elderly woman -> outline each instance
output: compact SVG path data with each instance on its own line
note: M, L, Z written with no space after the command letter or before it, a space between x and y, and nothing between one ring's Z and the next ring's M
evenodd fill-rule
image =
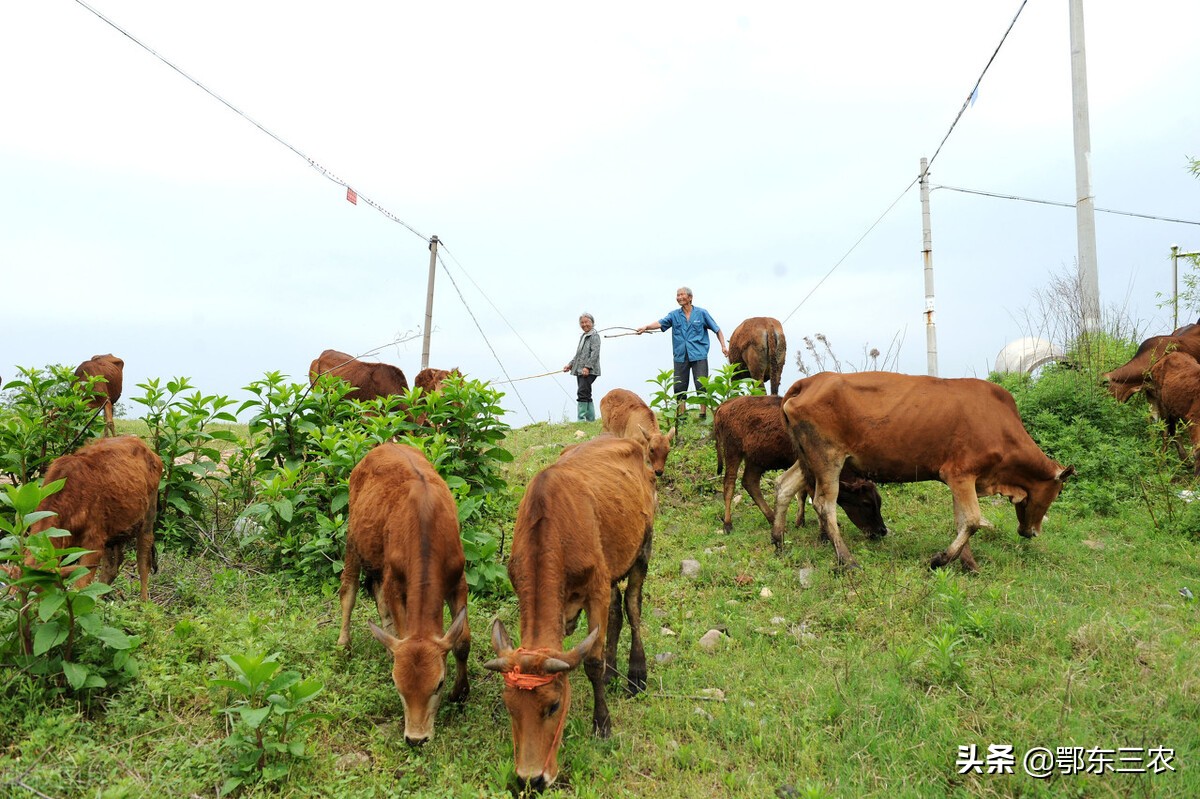
M594 421L596 417L592 394L592 385L596 377L600 374L599 359L601 342L600 337L594 327L594 317L589 313L584 312L579 318L579 324L582 331L574 358L561 370L576 375L577 385L577 405L578 421Z

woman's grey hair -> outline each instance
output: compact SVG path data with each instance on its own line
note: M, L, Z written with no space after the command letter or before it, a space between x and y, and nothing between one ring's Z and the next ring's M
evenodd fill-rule
M594 326L595 320L592 314L587 312L580 313L580 319L585 318L589 319Z

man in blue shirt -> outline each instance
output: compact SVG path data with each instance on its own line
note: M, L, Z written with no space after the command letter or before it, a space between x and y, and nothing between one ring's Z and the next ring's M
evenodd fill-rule
M672 329L675 395L679 403L678 413L682 416L685 408L684 401L690 374L698 395L704 396L700 378L708 378L709 330L713 331L717 337L724 355L728 358L728 347L720 327L706 310L693 305L693 293L689 287L680 287L676 293L676 300L681 307L656 322L639 327L636 331L639 335L655 328L662 330ZM706 418L706 403L700 402L700 418Z

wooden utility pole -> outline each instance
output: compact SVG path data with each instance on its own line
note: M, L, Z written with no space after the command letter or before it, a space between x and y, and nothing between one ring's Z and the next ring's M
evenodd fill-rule
M1077 237L1078 245L1078 272L1082 302L1083 332L1098 332L1100 328L1100 311L1094 206L1091 183L1090 152L1090 133L1084 36L1083 0L1069 0L1075 170L1076 180Z
M432 315L438 244L439 238L435 235L431 237L429 245L430 255L427 286L427 297L424 326L421 365L422 370L428 368L429 364L430 345L432 325Z
M923 231L923 248L925 299L925 308L924 312L927 343L927 373L931 376L938 376L936 329L934 318L934 292L928 176L928 162L926 158L920 158L920 177L919 181Z

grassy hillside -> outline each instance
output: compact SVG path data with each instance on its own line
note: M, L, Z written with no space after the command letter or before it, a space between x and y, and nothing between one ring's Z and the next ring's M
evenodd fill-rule
M983 501L995 529L980 531L973 544L981 573L928 569L928 557L948 544L953 528L949 490L939 484L883 487L889 537L870 542L845 521L848 543L863 568L847 575L835 571L832 548L818 541L811 509L808 528L790 532L782 558L772 553L767 523L747 497L736 507L732 534L721 532L722 509L708 429L693 421L683 429L659 487L659 511L643 612L651 685L643 696L610 700L615 734L605 742L590 736L591 690L581 669L571 675L574 697L560 754L562 775L548 796L593 797L1200 796L1200 604L1180 592L1200 593L1196 539L1157 532L1146 512L1130 502L1106 518L1081 512L1067 487L1036 540L1021 540L1008 502ZM179 557L167 551L151 584L152 603L139 604L129 562L111 610L116 624L141 636L139 679L93 706L45 705L23 674L1 676L0 780L4 795L64 797L214 796L226 777L227 692L207 688L207 680L233 677L221 654L278 652L281 664L325 685L311 707L332 717L315 725L305 759L295 762L287 781L243 790L243 796L430 797L507 796L513 751L499 677L480 668L490 655L489 622L499 615L516 636L517 611L513 599L472 600L471 698L461 707L443 704L434 741L418 751L404 745L400 702L390 678L391 658L366 630L375 610L364 596L357 604L351 656L334 651L339 622L336 595L323 595L240 563ZM521 486L567 444L599 431L597 424L533 425L510 434L507 479ZM1021 758L1033 747L1080 747L1081 765L1057 767L1046 780L1025 775ZM1014 774L960 773L959 748L974 746L984 762L990 746L1012 746ZM1170 769L1158 774L1114 772L1154 766L1151 749L1173 749ZM714 652L702 651L698 640L713 628L725 634ZM700 561L698 577L681 576L683 559Z

